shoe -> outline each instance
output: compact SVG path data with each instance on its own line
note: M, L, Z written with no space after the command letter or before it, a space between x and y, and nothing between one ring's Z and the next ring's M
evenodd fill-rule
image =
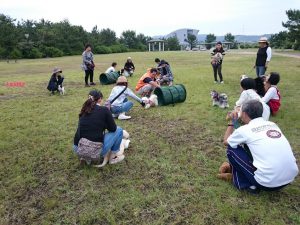
M121 113L120 115L119 113L118 119L121 120L126 120L131 119L131 116L126 116L125 113Z
M250 187L246 189L246 191L252 194L258 194L260 191L260 189L253 185L251 186Z
M109 164L115 164L120 162L124 160L125 156L123 155L120 155L116 156L113 158L109 160Z
M124 148L127 149L129 148L130 140L126 140L125 143L125 144Z
M218 174L217 177L220 179L227 181L232 181L232 174L230 173L220 173L222 174Z
M90 87L90 85L89 84L85 84L85 87Z
M119 114L112 114L113 118L118 118Z
M219 83L217 82L219 81L214 81L215 84Z
M219 82L222 84L224 84L224 81Z
M229 163L227 162L223 162L219 169L219 171L221 174L224 173L231 173L231 167Z
M90 85L96 85L96 83L92 82L90 82Z

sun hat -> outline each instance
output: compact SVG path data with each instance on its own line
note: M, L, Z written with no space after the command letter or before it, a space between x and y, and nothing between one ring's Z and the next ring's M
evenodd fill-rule
M268 41L267 37L261 37L259 41L257 42L262 43L268 43Z
M62 72L62 70L60 68L56 67L53 69L53 74L57 73L58 72Z
M118 84L119 83L127 83L128 82L125 76L121 76L119 77L118 78L116 83Z
M133 58L129 57L126 59L130 60Z

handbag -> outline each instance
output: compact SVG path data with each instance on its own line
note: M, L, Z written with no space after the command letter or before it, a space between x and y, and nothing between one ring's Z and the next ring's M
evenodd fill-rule
M111 101L107 100L104 105L106 106L104 107L106 107L110 110L111 110L111 106L114 101L118 98L126 91L127 87L127 85L116 97L112 100Z
M101 142L94 142L89 140L85 138L80 138L80 122L78 122L78 128L79 138L78 149L77 153L79 158L88 161L95 161L99 160L101 151L102 151L103 143Z

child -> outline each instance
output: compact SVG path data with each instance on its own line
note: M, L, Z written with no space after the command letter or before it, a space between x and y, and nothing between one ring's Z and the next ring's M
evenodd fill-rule
M110 65L112 66L108 68L105 73L108 73L106 74L113 72L117 71L116 70L117 63L115 62L114 62Z
M273 72L271 72L269 76L266 79L265 85L265 89L266 93L262 99L263 101L264 102L269 105L272 115L275 116L279 110L279 109L281 105L281 96L279 91L277 87L277 83L278 84L280 80L280 76L279 73Z
M257 93L256 93L255 89L256 83L255 85L255 80L251 78L245 78L240 81L241 88L241 94L238 101L236 103L235 110L238 112L240 112L240 108L241 108L243 104L250 100L258 100L262 102L263 106L263 113L262 117L266 120L269 120L270 112L270 111L269 107L265 104Z
M49 81L47 88L54 96L55 92L55 91L59 91L60 93L64 94L64 88L62 84L64 80L64 78L62 74L62 70L56 67L53 70L53 72Z

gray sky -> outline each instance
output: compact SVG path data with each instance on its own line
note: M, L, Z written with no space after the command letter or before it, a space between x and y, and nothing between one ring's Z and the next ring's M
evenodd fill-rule
M42 18L55 22L67 19L74 25L82 25L87 31L91 31L92 27L97 25L98 29L107 28L113 29L119 37L122 31L130 29L149 36L160 35L165 35L177 29L184 28L191 28L200 30L199 34L210 33L217 35L223 35L228 32L235 34L255 34L259 35L267 33L276 33L284 29L280 23L287 20L285 11L289 9L300 9L300 0L204 0L187 0L183 1L167 0L152 0L146 1L140 0L97 0L79 1L53 0L49 1L35 0L0 0L0 13L8 15L19 20L24 19L38 20Z

